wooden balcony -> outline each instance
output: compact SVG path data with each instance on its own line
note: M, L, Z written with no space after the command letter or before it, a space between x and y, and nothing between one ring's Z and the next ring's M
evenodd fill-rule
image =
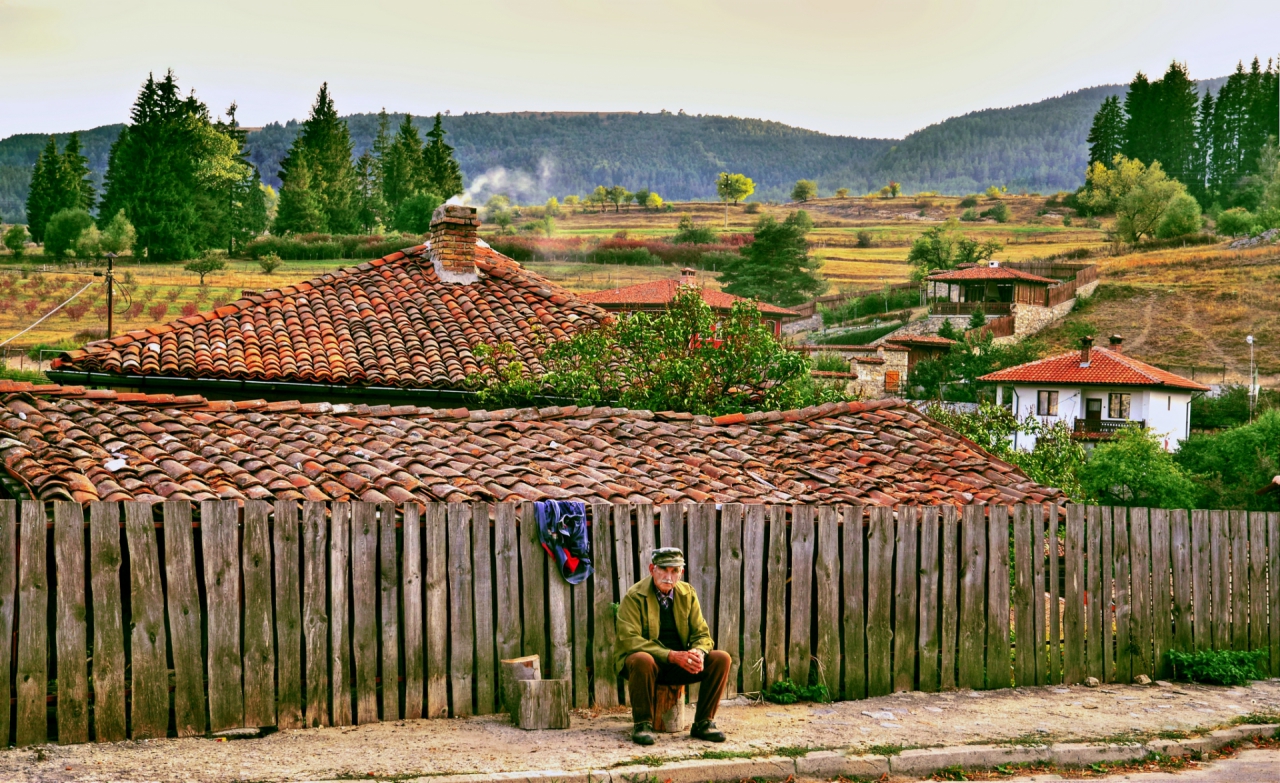
M1007 302L964 302L936 301L931 304L931 314L940 315L970 315L976 311L980 310L987 315L993 315L1000 316L1012 314L1012 304Z
M1074 422L1073 435L1088 438L1104 438L1112 436L1127 426L1145 427L1145 420L1093 420L1076 418Z

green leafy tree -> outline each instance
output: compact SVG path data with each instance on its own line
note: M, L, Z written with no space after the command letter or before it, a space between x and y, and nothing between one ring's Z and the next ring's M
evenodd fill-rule
M45 231L45 253L55 258L60 259L76 250L76 244L82 233L95 224L92 217L86 210L76 207L61 210L51 217Z
M992 372L1038 359L1044 353L1044 346L1036 340L1027 340L1006 345L997 345L989 332L971 335L945 334L939 333L957 341L942 358L918 361L912 370L907 384L913 392L925 398L969 402L975 402L989 395L979 384L977 379Z
M850 192L848 188L838 188L835 192L835 197L839 199L843 199L847 198Z
M199 285L204 287L206 275L214 274L225 270L226 266L225 254L219 251L205 251L199 258L191 260L184 265L184 271L199 275Z
M429 192L419 192L405 199L395 213L395 223L394 227L398 230L418 234L426 234L430 229L431 218L435 211L444 201L440 196Z
M901 186L899 182L891 180L888 184L889 194L891 198L897 198L901 193Z
M547 201L544 207L544 215L551 217L559 217L562 213L559 201L556 197L552 196Z
M1106 98L1096 114L1087 138L1089 146L1089 164L1100 162L1105 165L1111 162L1121 151L1124 141L1125 117L1117 96L1111 96Z
M953 269L958 262L957 253L957 244L958 238L954 221L949 220L941 226L935 226L925 230L921 236L914 241L907 257L908 263L913 266L912 281L919 283L936 271Z
M791 193L792 201L805 202L814 198L817 196L817 183L813 180L802 180L797 181Z
M28 233L25 227L21 225L13 225L3 234L3 242L6 248L16 257L20 257L25 250L25 244L28 237Z
M209 239L210 244L222 247L230 254L266 230L267 223L265 198L261 188L261 180L256 168L249 161L246 146L247 135L236 119L237 106L233 103L227 110L227 120L216 123L214 127L216 133L210 135L210 149L215 151L212 157L221 168L216 171L208 171L205 176L208 192L204 210L212 233Z
M650 192L647 196L643 205L646 210L651 211L657 211L663 208L664 202L663 198L656 192Z
M1192 196L1184 192L1174 196L1168 204L1155 232L1155 236L1162 239L1179 237L1197 233L1201 230L1203 223L1200 205Z
M625 187L614 185L605 189L605 196L607 201L615 206L615 212L618 212L622 203L630 203L632 195Z
M267 253L258 260L258 264L261 270L265 274L270 275L284 264L277 253Z
M440 196L446 200L464 192L462 175L460 167L453 155L453 148L444 141L447 132L443 129L441 114L437 113L432 130L427 133L427 141L423 151L423 188Z
M119 210L105 226L102 230L99 245L102 253L113 253L118 256L131 252L136 241L136 230L127 218L123 210Z
M1175 461L1149 429L1133 425L1121 429L1113 439L1099 444L1081 471L1081 482L1085 492L1105 505L1138 506L1160 508L1190 508L1196 501L1196 488L1191 478Z
M755 192L755 184L753 180L742 174L736 173L721 172L717 175L716 186L717 196L725 206L725 226L728 227L728 207L730 203L737 204Z
M1273 492L1258 494L1259 489L1267 486L1275 475L1280 475L1280 411L1273 409L1263 412L1253 423L1235 427L1216 434L1194 434L1182 444L1173 459L1181 468L1192 476L1198 488L1198 508L1242 508L1254 510L1280 510L1280 495Z
M1237 207L1221 212L1216 221L1216 232L1220 235L1230 237L1249 235L1258 230L1260 225L1256 216L1243 208Z
M727 293L756 299L783 306L798 304L824 292L829 285L818 273L822 261L809 256L806 235L813 226L808 214L798 209L781 222L768 215L761 218L755 228L753 241L740 249L740 257L729 261L722 269L721 280Z
M311 233L324 231L325 219L319 197L313 190L310 169L305 159L301 157L294 163L290 176L281 189L276 216L272 228L274 234L282 235Z
M357 176L352 158L353 145L347 125L339 117L326 83L322 85L310 114L281 164L280 179L287 189L291 179L297 178L299 167L306 167L309 182L308 189L312 194L322 220L319 230L331 233L353 233L359 228Z

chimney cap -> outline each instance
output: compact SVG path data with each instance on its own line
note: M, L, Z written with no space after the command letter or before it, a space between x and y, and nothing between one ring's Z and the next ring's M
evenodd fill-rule
M459 204L443 204L434 211L430 223L433 228L437 225L443 223L452 223L466 225L479 225L476 208Z
M995 259L989 259L988 264L988 268L997 268L1000 266L1000 262Z
M1080 341L1081 347L1087 347L1092 345L1094 341L1093 336L1085 336L1081 337Z
M1112 334L1109 339L1110 343L1114 345L1117 344L1123 343L1124 339L1121 335L1117 334Z

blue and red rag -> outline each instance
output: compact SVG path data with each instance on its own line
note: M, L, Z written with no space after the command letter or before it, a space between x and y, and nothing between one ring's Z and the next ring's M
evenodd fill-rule
M585 503L578 501L547 500L534 502L535 519L538 525L539 541L548 555L556 561L561 575L569 584L578 584L586 580L592 572Z

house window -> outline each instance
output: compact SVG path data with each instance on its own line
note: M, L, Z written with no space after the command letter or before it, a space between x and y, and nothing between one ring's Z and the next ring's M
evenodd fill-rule
M1128 419L1130 414L1130 405L1131 395L1127 393L1109 393L1109 400L1108 417L1112 419Z
M890 370L885 372L885 390L888 392L895 392L899 390L900 380L900 375L899 371Z
M1038 392L1037 415L1042 416L1056 416L1058 413L1058 400L1059 392L1042 390Z

